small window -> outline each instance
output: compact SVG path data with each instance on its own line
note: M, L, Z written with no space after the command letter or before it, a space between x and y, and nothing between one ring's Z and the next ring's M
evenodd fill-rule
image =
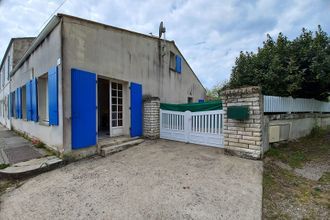
M188 101L187 99L188 103L193 103L193 97L188 97Z
M25 84L22 88L22 119L26 119L25 120L27 119L26 103L26 88Z
M3 74L1 76L1 83L2 87L4 87L5 79L5 72L3 72Z
M48 112L48 73L46 73L38 78L38 105L39 121L42 123L48 124L49 123Z
M175 55L173 52L170 52L170 68L169 66L170 70L176 71L175 70L176 66L176 62Z

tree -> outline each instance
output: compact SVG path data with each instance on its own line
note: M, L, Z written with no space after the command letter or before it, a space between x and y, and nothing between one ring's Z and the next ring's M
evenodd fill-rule
M289 96L305 98L314 98L323 100L328 97L330 90L330 37L322 29L320 25L314 34L303 27L301 35L291 41L280 32L276 40L267 34L267 40L263 42L263 46L258 49L256 53L250 52L241 52L236 61L233 67L228 87L235 88L245 86L261 86L263 94L279 96Z

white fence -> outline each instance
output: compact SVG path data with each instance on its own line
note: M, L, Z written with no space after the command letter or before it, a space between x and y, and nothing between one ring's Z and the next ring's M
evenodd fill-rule
M160 138L179 141L183 142L199 144L217 147L223 147L223 111L221 110L208 111L198 112L192 112L188 111L184 112L172 111L164 110L160 110Z
M328 102L324 102L313 99L309 99L297 98L295 99L291 97L266 96L264 96L264 111L265 113L274 112L324 112L330 112L330 103Z

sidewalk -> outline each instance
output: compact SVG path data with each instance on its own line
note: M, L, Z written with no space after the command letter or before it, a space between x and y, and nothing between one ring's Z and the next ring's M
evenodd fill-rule
M35 147L31 142L25 139L14 132L0 125L0 164L6 164L11 165L4 169L0 170L0 174L10 176L11 174L16 177L19 177L20 174L32 173L36 173L51 165L62 163L61 159L53 155L49 155L49 152L46 151L46 149L40 148Z
M40 158L46 156L46 152L40 149L35 148L29 141L18 135L14 132L7 129L2 126L0 126L0 164L9 164L11 165L17 163L22 162L33 159Z

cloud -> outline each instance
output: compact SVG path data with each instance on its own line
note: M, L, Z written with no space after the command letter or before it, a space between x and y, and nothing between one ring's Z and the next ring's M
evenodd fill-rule
M240 51L255 51L262 43L268 33L275 37L281 31L290 38L296 37L303 27L314 31L319 23L327 33L330 29L330 18L327 14L330 10L330 3L326 0L315 1L311 0L274 1L266 0L247 1L231 0L214 1L210 0L150 0L132 1L126 0L96 1L88 0L84 1L74 0L67 0L64 5L60 8L59 12L81 17L147 34L151 32L157 36L159 22L163 20L167 29L166 36L169 40L174 40L190 64L205 86L209 88L217 83L229 78L232 67ZM53 0L49 1L37 0L20 1L16 0L1 0L0 5L0 56L3 54L11 37L32 36L37 35L41 27L63 0Z

